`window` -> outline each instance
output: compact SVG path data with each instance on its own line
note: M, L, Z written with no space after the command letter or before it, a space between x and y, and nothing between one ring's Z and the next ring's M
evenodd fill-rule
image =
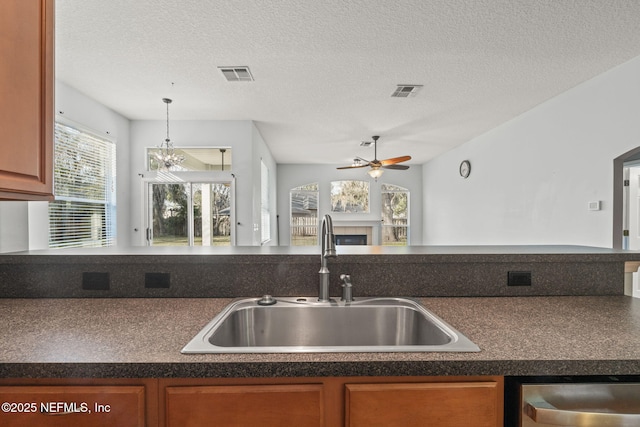
M175 148L176 154L184 156L185 160L181 164L170 167L169 171L231 171L232 149L227 147L208 147L206 148ZM164 170L164 167L160 167L156 158L156 153L160 150L157 148L147 148L147 170L151 171Z
M230 182L224 183L192 183L194 219L193 223L194 235L194 245L198 245L197 239L200 237L199 241L202 246L231 246L231 205L232 187Z
M381 189L381 193L382 205L381 209L382 215L382 245L404 246L408 245L409 207L409 193L407 189L402 187L386 184L382 184Z
M116 177L115 152L115 143L84 131L56 122L55 127L54 169L54 185L55 201L49 204L49 248L112 246L115 242L115 181Z
M293 188L290 192L290 220L291 246L313 246L318 245L318 183L312 183Z
M261 243L263 244L267 242L271 239L270 230L271 232L271 227L269 203L269 170L261 159Z
M369 181L348 180L350 181L331 181L331 212L356 213L369 213Z

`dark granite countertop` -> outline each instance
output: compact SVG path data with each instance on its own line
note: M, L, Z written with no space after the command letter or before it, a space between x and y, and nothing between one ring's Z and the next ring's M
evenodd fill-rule
M384 375L624 375L640 373L640 300L622 296L556 296L552 297L423 298L419 301L481 347L480 353L357 353L182 355L180 349L231 300L222 298L200 299L184 298L0 299L0 377L60 378L65 377L247 377Z

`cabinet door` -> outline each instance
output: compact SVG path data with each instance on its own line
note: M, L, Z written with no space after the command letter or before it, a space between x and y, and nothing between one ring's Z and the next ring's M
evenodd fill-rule
M463 426L486 427L494 427L502 425L498 403L498 385L493 382L466 382L462 383L426 383L386 384L346 384L346 427L371 427L375 426L392 427L424 426L435 427L458 427Z
M229 426L266 427L279 426L288 427L323 426L323 387L318 384L302 384L298 385L263 385L166 387L166 427L202 427L207 426L225 427Z
M66 427L70 426L79 427L145 427L145 397L144 386L0 386L0 400L2 407L0 413L0 425L4 427Z
M0 87L0 153L0 200L52 200L53 168L53 50L54 0L1 0L0 5Z

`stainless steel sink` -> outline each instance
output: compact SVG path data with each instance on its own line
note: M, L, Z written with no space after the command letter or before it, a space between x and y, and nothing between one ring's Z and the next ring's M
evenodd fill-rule
M463 335L415 301L401 298L363 298L347 303L334 301L322 302L310 298L276 298L274 305L259 305L260 298L244 299L231 303L204 328L183 348L182 353L289 353L312 352L479 352L480 348Z

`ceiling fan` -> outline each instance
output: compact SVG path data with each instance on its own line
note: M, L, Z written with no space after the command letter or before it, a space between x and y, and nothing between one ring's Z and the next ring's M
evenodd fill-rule
M360 157L356 157L353 164L349 166L339 167L336 169L341 169L360 168L369 166L372 168L367 172L370 176L376 179L384 173L383 168L388 169L405 170L410 167L406 165L399 165L398 163L404 162L410 160L412 156L403 156L381 160L377 160L377 142L380 136L372 136L374 147L374 160L370 161Z

